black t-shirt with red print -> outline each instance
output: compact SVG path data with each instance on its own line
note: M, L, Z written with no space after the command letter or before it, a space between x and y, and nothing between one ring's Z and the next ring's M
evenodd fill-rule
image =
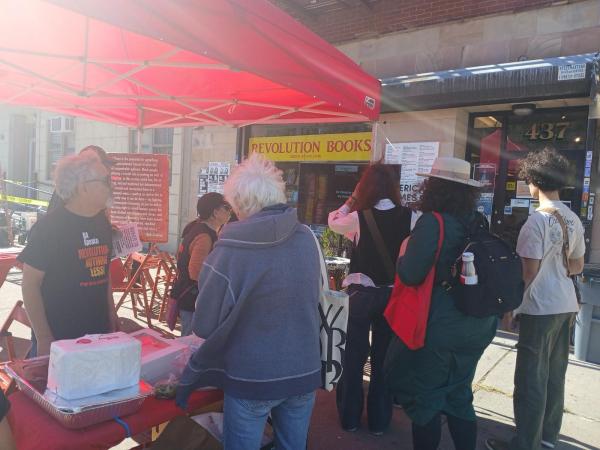
M76 215L60 205L37 222L31 230L27 245L19 257L19 260L45 273L41 288L45 311L48 323L55 339L73 339L86 334L105 333L109 331L109 315L107 299L109 284L109 264L112 247L111 226L103 210L93 218Z

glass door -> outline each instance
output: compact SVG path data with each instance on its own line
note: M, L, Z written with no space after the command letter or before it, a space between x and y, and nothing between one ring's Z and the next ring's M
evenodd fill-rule
M519 161L532 151L538 151L547 146L552 147L565 156L571 163L568 186L561 193L561 199L578 215L587 215L583 205L586 175L589 185L589 175L585 173L586 155L587 109L574 108L539 110L528 116L517 116L509 112L479 114L471 115L467 155L476 170L478 165L495 167L496 173L491 220L491 230L515 245L521 227L538 205L536 201L530 197L527 185L518 177Z

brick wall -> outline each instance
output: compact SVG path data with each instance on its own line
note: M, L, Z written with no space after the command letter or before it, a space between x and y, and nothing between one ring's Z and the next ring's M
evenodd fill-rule
M336 44L353 40L375 37L389 33L422 27L452 21L494 14L516 12L567 3L573 3L577 0L440 0L367 0L371 8L358 1L338 0L337 3L325 2L323 7L314 8L318 3L312 5L310 10L302 6L310 3L306 0L271 0L276 4L302 22L316 33L328 41Z

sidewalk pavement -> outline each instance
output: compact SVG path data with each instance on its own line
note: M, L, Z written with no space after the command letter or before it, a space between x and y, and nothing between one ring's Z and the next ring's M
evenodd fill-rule
M479 363L475 377L474 402L478 418L478 449L485 449L484 443L487 438L494 437L509 439L514 432L512 400L513 380L516 358L516 336L499 332L493 343L489 346ZM600 449L600 366L582 362L571 358L567 374L566 401L561 437L557 450L590 449ZM390 431L380 437L371 436L366 429L366 416L363 417L363 427L357 433L349 433L342 431L338 424L334 393L319 392L312 419L309 440L309 449L314 450L351 449L370 450L412 450L411 422L401 409L395 409ZM445 426L440 450L454 450L447 428Z
M478 416L479 438L478 449L485 449L484 440L490 437L510 438L514 432L512 401L513 380L516 358L516 336L500 332L484 354L477 368L474 389L474 403ZM308 449L313 450L412 450L411 423L401 409L395 409L390 431L379 437L371 436L364 427L353 433L344 432L339 426L335 402L335 392L319 391L310 427ZM567 374L565 410L560 442L556 450L600 449L600 366L579 361L571 357ZM13 268L0 291L0 325L5 319L15 302L21 298L21 272ZM11 329L17 338L18 348L27 348L29 336L29 329L16 325ZM453 444L445 427L440 450L454 450ZM120 317L133 318L128 301L119 312ZM124 450L134 446L134 441L127 440L112 450ZM5 350L1 349L0 358L5 357ZM142 320L138 320L141 326L146 326ZM366 426L366 416L362 422Z

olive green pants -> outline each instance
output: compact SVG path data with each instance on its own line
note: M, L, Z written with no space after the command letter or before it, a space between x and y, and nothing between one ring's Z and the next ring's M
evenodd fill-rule
M557 442L561 426L564 406L564 398L565 376L568 364L570 332L575 315L574 313L539 316L521 315L517 357L515 375L514 410L517 433L511 444L512 450L530 450L539 449L542 440L553 444Z

